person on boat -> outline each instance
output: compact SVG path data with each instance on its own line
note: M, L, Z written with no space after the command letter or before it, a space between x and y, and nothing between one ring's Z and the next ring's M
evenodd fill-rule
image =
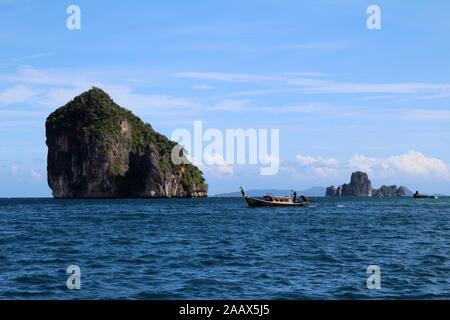
M302 195L301 198L303 201L304 202L306 202L310 200L304 195Z
M296 191L294 191L293 196L293 202L295 203L297 199L297 195Z

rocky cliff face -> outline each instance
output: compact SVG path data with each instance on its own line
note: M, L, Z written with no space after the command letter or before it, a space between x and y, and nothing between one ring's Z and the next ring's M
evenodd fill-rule
M358 171L351 174L351 180L350 184L344 184L340 187L342 187L342 196L372 196L372 189L371 182L368 177L367 173L362 172Z
M191 164L177 165L172 162L170 156L172 149L176 144L155 131L128 110L120 107L101 89L94 88L77 97L48 116L46 123L46 132L48 151L47 168L49 185L55 198L113 198L136 197L206 197L208 188L200 170Z
M402 197L406 196L406 187L397 187L396 185L388 186L384 185L378 189L372 189L371 182L368 177L367 173L358 171L353 173L352 172L351 180L350 184L344 184L336 188L333 186L328 187L326 190L326 196L364 196L395 197Z
M372 189L371 182L368 177L367 173L362 172L358 170L357 172L353 172L351 176L351 180L349 184L344 184L340 186L336 189L334 186L328 187L326 192L326 196L372 196Z
M374 195L372 196L387 197L405 197L406 195L406 190L402 187L397 187L396 185L388 186L384 185L378 189L373 189L372 194Z
M337 192L336 188L332 185L332 186L326 188L326 195L327 197L332 196L337 196Z

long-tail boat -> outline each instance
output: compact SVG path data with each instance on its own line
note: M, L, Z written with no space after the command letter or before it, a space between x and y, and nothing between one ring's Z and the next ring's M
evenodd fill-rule
M251 207L294 207L292 206L299 207L303 207L308 206L308 201L304 200L300 202L294 201L293 197L285 197L266 195L263 196L263 199L259 199L247 196L244 191L241 185L240 190L242 195L246 203Z

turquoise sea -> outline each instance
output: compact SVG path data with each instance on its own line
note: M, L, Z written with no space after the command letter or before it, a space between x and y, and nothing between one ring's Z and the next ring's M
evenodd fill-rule
M307 208L248 208L241 198L88 200L21 199L0 199L0 299L450 299L450 199L381 198L377 199L350 198L315 198L318 202ZM66 270L69 265L79 266L81 273L81 289L69 290L66 284L68 276ZM367 289L368 265L377 265L380 269L380 289Z

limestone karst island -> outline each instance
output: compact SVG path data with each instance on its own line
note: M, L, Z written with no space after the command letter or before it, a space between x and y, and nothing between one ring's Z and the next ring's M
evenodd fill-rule
M331 186L326 189L326 196L350 196L369 197L373 196L382 197L405 197L408 189L402 186L398 187L396 185L388 186L384 185L377 189L373 189L367 173L358 171L352 173L351 180L349 184L343 184L337 187Z
M176 165L170 159L171 150L177 144L152 129L151 125L143 122L128 110L117 105L105 92L98 88L94 88L76 97L64 106L50 114L46 122L46 143L48 147L47 172L49 185L55 198L132 198L183 197L206 197L208 188L200 170L192 164Z

